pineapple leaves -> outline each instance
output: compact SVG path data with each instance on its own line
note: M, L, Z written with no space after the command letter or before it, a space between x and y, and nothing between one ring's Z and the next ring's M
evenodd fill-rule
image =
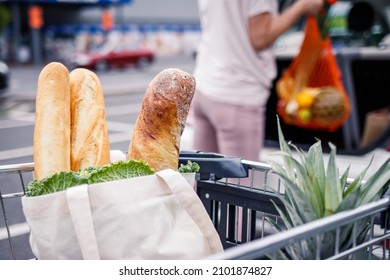
M343 199L336 209L335 213L336 212L339 212L350 209L354 209L357 204L361 194L361 192L359 188L355 188L350 194Z
M276 231L286 230L315 220L326 216L356 208L364 204L377 200L390 185L390 159L386 160L380 167L367 181L363 180L373 160L373 157L367 166L353 181L348 178L350 167L345 170L340 177L336 162L336 146L329 142L330 151L327 164L325 164L321 141L317 140L309 149L307 153L296 146L286 142L281 129L279 118L277 118L280 151L278 155L282 156L283 163L268 161L272 169L283 183L285 193L276 193L285 208L283 210L273 203L283 222L284 227L272 220L268 221ZM338 239L339 247L335 249L336 231L325 232L319 236L292 243L277 253L274 257L282 259L316 259L317 246L322 246L319 250L321 259L327 258L333 255L335 251L343 252L355 244L364 241L371 227L369 221L364 219L340 227Z
M323 155L322 150L321 141L317 141L316 143L311 146L308 152L307 161L307 166L308 170L310 170L314 177L318 179L318 182L324 182L326 181L325 170L323 159ZM323 184L319 184L318 188L319 187L322 194L323 194L325 189L325 185Z
M291 151L289 147L284 138L281 128L279 118L277 117L278 123L277 121L278 127L279 141L280 149L284 154L283 159L286 166L286 170L288 173L288 177L290 178L294 177L294 168L292 167L291 158Z
M367 171L371 165L373 160L373 157L372 157L369 163L366 167L353 181L347 188L344 193L344 197L348 196L350 192L353 192L356 188L360 188L364 177Z
M314 210L306 198L304 192L296 185L294 181L290 180L285 173L277 173L282 180L283 180L286 185L286 194L282 197L279 193L278 196L281 200L286 208L289 217L288 222L293 224L294 226L311 221L315 218Z
M342 199L342 192L343 192L341 184L339 178L338 170L336 166L335 158L336 148L333 144L329 144L331 149L328 163L327 172L327 176L325 192L325 216L329 215L334 213L340 203Z
M363 184L362 189L362 196L360 202L360 204L365 204L374 200L378 199L383 192L385 187L387 186L390 180L390 159L387 159L375 173Z

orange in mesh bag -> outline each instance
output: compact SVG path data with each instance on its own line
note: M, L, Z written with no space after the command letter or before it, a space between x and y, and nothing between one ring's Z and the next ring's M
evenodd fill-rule
M277 82L276 87L278 98L277 112L286 124L294 125L303 128L314 130L323 130L331 132L337 130L348 119L350 112L350 103L341 80L341 75L332 50L331 42L328 36L323 36L319 28L317 20L314 16L309 16L306 23L304 39L299 54L294 59L288 68Z

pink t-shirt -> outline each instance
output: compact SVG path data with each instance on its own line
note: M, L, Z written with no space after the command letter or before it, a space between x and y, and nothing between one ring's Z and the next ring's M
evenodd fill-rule
M241 105L254 105L265 104L269 95L269 90L276 75L276 64L272 47L257 53L252 47L248 34L248 19L252 16L268 12L276 15L278 8L278 1L272 0L198 0L199 12L201 23L201 41L199 47L194 74L197 84L197 89L213 100Z

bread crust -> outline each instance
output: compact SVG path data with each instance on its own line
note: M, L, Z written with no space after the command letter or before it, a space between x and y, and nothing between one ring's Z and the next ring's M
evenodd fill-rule
M70 103L69 90L70 86L69 77L69 73L66 67L60 63L56 62L52 62L45 66L39 74L37 88L35 121L33 145L34 147L34 177L39 180L59 172L70 170Z
M156 171L170 168L176 170L178 166L180 147L180 141L190 106L195 90L195 79L191 74L176 68L171 68L161 71L151 82L146 91L140 113L137 118L134 130L128 151L128 159L144 160Z
M72 172L92 166L101 166L110 163L110 148L106 118L104 99L101 85L98 76L93 72L87 69L81 68L77 68L70 72L70 107L71 117L70 130L71 148L70 159Z

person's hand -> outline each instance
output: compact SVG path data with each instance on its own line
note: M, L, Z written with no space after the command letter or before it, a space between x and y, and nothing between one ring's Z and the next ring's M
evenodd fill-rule
M325 0L298 0L296 3L300 8L302 12L302 14L317 14L322 8L324 6Z

